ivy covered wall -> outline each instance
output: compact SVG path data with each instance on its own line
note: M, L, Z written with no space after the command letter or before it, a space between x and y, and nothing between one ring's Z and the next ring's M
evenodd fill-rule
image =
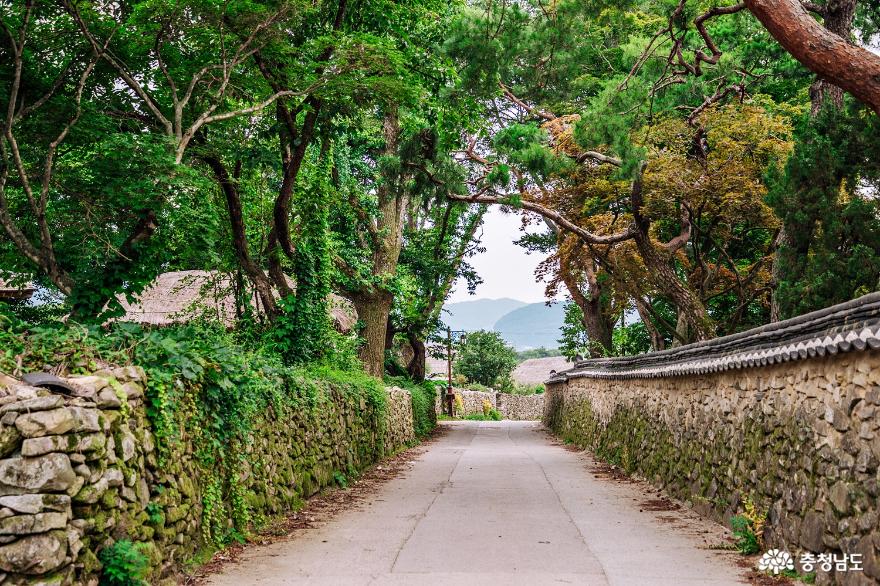
M149 558L149 583L174 583L172 573L203 554L242 536L271 516L295 509L305 499L328 485L339 483L374 462L414 442L412 400L408 391L361 384L372 379L337 376L297 380L294 399L269 402L251 420L246 434L225 436L232 445L216 446L223 434L210 426L223 424L222 418L204 419L197 388L178 397L182 405L163 420L147 413L153 408L145 374L139 367L104 369L88 376L73 376L66 379L76 389L70 397L35 388L0 374L0 572L6 573L4 584L96 584L111 551L126 555L121 543Z

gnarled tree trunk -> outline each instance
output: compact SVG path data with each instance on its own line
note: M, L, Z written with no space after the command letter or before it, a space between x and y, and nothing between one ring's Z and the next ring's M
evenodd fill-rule
M744 0L745 5L758 19L775 39L799 62L828 82L850 93L880 114L880 56L850 43L815 20L798 0Z
M407 371L409 375L414 381L419 382L424 381L426 374L426 347L424 342L415 334L408 334L408 341L413 352L413 355L407 366Z

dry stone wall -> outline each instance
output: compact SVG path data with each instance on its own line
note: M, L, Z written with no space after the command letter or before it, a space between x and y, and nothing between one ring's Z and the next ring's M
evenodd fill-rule
M780 547L792 553L861 554L864 572L817 573L818 583L871 584L880 582L880 527L880 475L880 327L873 318L862 323L843 312L839 325L791 343L793 351L776 351L786 345L766 346L755 359L754 352L742 348L704 359L715 366L694 368L691 361L658 360L641 367L637 361L587 361L549 381L543 422L565 439L594 451L599 457L649 479L676 497L690 501L698 511L724 522L742 510L746 498L766 512L765 547ZM711 354L712 345L703 345L705 355Z
M545 396L544 394L520 395L502 393L498 393L496 398L497 408L502 415L507 419L514 420L539 420L542 418Z
M92 376L67 379L78 390L70 397L26 385L0 374L0 584L97 584L101 566L97 553L120 538L142 543L151 560L150 583L173 583L172 574L206 544L217 517L210 514L211 499L219 488L199 466L192 442L184 434L168 458L160 458L145 412L143 371L131 367L99 372ZM241 466L240 496L256 519L288 511L335 480L333 475L358 470L414 441L411 396L404 389L389 389L387 407L379 413L362 399L328 387L313 408L270 410L257 422Z
M526 395L515 395L507 393L477 391L455 388L456 395L460 397L463 408L463 413L455 413L459 417L466 417L473 414L483 414L483 401L488 401L493 409L497 409L503 418L513 420L541 420L544 406L544 394ZM440 414L445 412L438 392L435 402L436 413Z

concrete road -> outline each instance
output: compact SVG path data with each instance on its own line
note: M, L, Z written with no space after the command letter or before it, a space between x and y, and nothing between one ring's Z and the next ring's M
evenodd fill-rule
M449 431L414 460L411 470L384 485L360 510L345 511L320 528L305 531L291 540L247 549L240 562L226 567L207 583L220 586L303 584L332 585L576 584L587 585L726 585L743 583L742 571L733 562L734 554L706 547L722 542L724 529L683 510L657 510L658 496L641 483L622 482L594 472L588 455L567 450L545 433L537 422L448 422Z

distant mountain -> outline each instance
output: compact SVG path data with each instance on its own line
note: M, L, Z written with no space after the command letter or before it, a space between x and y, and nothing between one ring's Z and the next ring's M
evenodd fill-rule
M541 347L557 348L564 317L564 310L563 303L557 302L549 306L542 302L525 305L514 310L502 316L494 325L493 329L501 334L504 339L518 350Z
M445 306L441 318L443 322L454 330L474 331L479 330L492 330L496 322L503 316L514 310L526 306L528 303L508 298L499 299L482 299L453 303Z

